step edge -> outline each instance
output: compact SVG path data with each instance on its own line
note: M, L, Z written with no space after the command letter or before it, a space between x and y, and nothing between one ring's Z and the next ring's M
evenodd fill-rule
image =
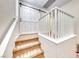
M21 50L26 49L39 45L41 45L41 43L39 41L38 44L35 44L31 46L22 48L21 49L17 49L16 46L13 50L13 52L16 52Z
M32 38L28 39L24 38L22 40L18 39L14 42L16 43L19 42L26 41L34 39L38 39L38 37L34 37L36 38Z

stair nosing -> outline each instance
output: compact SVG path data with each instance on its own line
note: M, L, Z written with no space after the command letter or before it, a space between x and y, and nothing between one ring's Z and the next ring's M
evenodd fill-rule
M41 52L32 57L33 58L41 54L45 54L44 53L42 50Z
M13 50L13 52L19 51L27 48L27 49L41 44L40 43L39 41L38 44L33 45L31 46L18 49L15 47Z
M38 53L34 56L31 56L28 58L32 58L44 52L39 48L41 51L42 52Z
M44 52L39 48L41 51L41 52L36 54L35 56L25 57L23 58L34 58L34 57L39 55L43 53L44 55Z
M38 37L33 37L35 38L30 38L28 39L24 38L22 39L21 37L21 40L19 39L16 40L15 43L19 42L26 41L34 39L38 39Z

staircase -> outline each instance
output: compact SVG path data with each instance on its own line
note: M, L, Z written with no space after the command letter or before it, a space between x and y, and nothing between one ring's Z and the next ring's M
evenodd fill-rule
M18 38L15 42L15 46L13 50L13 58L44 58L44 53L42 49L41 50L41 45L39 41L38 35L36 34L29 34L31 35L27 34L29 35L23 35Z

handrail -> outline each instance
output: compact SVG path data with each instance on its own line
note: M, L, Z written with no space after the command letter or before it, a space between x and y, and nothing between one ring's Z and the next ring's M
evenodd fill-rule
M54 8L46 13L46 14L39 19L39 21L50 13L54 10L56 9L60 11L73 18L75 17L73 16L68 13L57 7Z
M2 40L10 27L14 21L15 19L13 17L13 20L11 20L4 31L1 35L1 37L0 40L1 38L0 45L2 41Z
M53 8L53 9L49 11L43 16L39 19L39 21L50 13L56 8Z
M16 25L18 21L18 19L14 19L12 24L9 28L5 36L4 37L2 42L0 46L0 57L2 57L6 49L11 36Z
M74 16L73 16L60 8L56 7L54 7L58 10L71 17L74 18Z

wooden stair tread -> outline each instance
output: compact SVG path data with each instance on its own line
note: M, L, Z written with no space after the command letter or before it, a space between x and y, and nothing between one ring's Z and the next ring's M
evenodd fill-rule
M29 35L23 34L25 35L20 35L20 36L15 42L15 48L13 50L13 57L16 58L44 58L44 53L42 49L41 48L41 44L40 46L41 43L40 42L37 34L33 34Z
M38 38L38 35L26 35L25 37L19 38L15 41L18 42L28 40L34 39Z
M31 39L33 40L29 40L17 42L15 43L15 47L18 46L20 46L26 44L32 43L40 40L38 39Z
M13 52L14 52L24 49L32 47L36 45L40 45L40 42L38 41L34 42L28 44L25 44L20 46L16 46L13 50Z
M37 55L32 58L45 58L44 53L41 53Z
M35 49L31 51L30 51L19 56L16 56L16 58L31 58L40 54L44 52L42 50L38 48L39 49Z

